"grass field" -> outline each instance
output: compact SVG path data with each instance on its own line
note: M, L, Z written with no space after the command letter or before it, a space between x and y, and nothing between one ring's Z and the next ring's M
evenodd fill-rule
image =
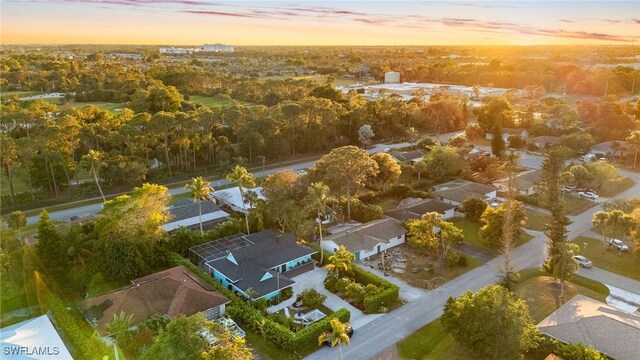
M577 237L574 241L580 248L580 254L583 255L593 262L594 266L613 272L638 280L640 280L640 257L632 251L620 253L615 249L611 249L601 240L585 237ZM629 246L632 242L626 241Z
M594 201L589 200L581 198L571 195L566 195L564 198L566 210L567 214L573 216L578 215L587 210L597 205Z
M126 105L126 103L122 103L100 102L74 102L76 103L71 103L71 105L79 108L83 108L87 106L91 105L95 106L100 109L106 110L113 113L117 113L121 111Z
M540 231L544 231L544 225L549 221L549 217L541 212L527 208L525 211L527 219L524 227L531 230Z
M598 190L598 195L605 197L612 197L617 195L629 189L635 185L635 182L631 179L627 177L623 177L619 182L617 182L610 184L606 184Z
M439 319L438 319L425 326L401 341L397 343L396 347L399 355L403 359L420 359L424 360L431 359L457 359L461 360L472 359L476 359L476 357L469 353L458 344L455 341L452 335L446 332L441 324Z
M233 99L227 99L220 96L205 96L191 95L189 101L194 104L199 104L205 106L213 107L224 106L229 105L233 103ZM246 106L256 105L250 102L237 100L240 103Z
M455 341L452 335L447 333L441 324L439 318L431 323L425 326L396 344L396 348L400 357L404 359L457 359L464 360L478 358L474 354L470 354ZM553 278L548 276L540 270L530 269L522 272L515 294L526 302L533 320L536 324L552 313L562 304L559 299L560 288L559 284L554 284ZM571 282L565 282L565 293L564 298L566 302L578 293L604 302L609 293L607 287L600 283L575 275Z
M463 231L465 242L471 245L492 251L498 252L497 250L487 247L481 240L479 232L482 225L481 223L469 220L465 218L455 218L450 221ZM516 246L522 245L534 237L526 233L522 233L520 240L516 244Z

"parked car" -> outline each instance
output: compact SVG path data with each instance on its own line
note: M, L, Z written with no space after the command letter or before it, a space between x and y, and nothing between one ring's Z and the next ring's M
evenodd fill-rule
M591 268L593 265L591 261L585 257L580 255L575 255L577 256L573 256L574 260L578 263L580 267L589 268Z
M577 188L576 191L579 192L587 192L598 193L595 190L588 188Z
M347 334L350 339L352 337L354 333L354 329L352 328L350 324L348 324L348 330ZM331 347L331 340L329 339L323 343L323 346L326 346Z
M621 241L616 239L611 239L609 242L610 245L615 248L621 251L628 251L629 249L628 245Z
M307 175L308 173L307 171L303 169L298 169L300 170L296 170L296 173L300 175Z
M563 187L562 191L567 193L571 192L577 188L574 186L567 185Z
M586 198L592 200L597 200L599 197L595 192L585 191L581 192L578 192L578 196L582 198Z

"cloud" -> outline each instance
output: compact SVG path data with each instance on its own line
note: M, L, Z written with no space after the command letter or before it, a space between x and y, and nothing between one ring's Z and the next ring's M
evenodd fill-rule
M566 19L560 19L561 22L570 23L574 23L574 21Z
M182 13L185 13L201 15L222 16L232 17L249 18L271 18L271 16L269 15L254 13L240 13L224 12L218 11L196 10L183 10Z
M446 4L450 5L459 6L471 7L484 8L492 9L493 8L516 8L516 6L504 4L500 4L480 3L481 2L471 3L467 2L463 3L447 2Z
M640 19L632 18L631 21L636 23L639 24L640 24Z

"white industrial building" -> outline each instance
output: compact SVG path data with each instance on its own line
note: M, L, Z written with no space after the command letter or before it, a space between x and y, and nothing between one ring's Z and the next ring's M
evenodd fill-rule
M217 44L204 44L201 48L202 51L207 52L234 52L234 47L230 45L228 45L216 43Z
M389 71L391 72L386 72L384 78L384 83L387 84L400 83L400 74L399 72Z

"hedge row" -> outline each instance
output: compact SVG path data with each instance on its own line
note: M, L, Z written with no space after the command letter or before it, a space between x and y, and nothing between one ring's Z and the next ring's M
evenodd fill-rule
M74 358L87 359L102 359L104 355L109 355L112 353L103 342L94 336L90 336L78 326L76 321L66 308L64 303L55 293L47 292L45 296L46 305L50 312L54 322L63 334L65 339L71 344L71 348L75 355Z
M357 266L353 266L352 270L353 272L354 280L364 285L372 284L379 287L383 288L383 291L375 294L367 295L363 302L365 313L375 313L379 312L383 306L387 308L398 300L399 294L399 287Z
M542 335L541 339L535 347L529 351L527 355L537 358L543 358L550 354L554 354L564 359L579 360L606 360L608 358L592 347L586 347L582 344L565 344L557 340Z
M337 318L344 322L348 322L350 318L350 312L344 308L339 310L319 321L308 326L299 332L295 333L286 327L264 316L261 312L250 305L243 299L217 282L210 276L186 259L176 253L169 253L169 261L174 266L183 265L230 299L232 303L226 308L226 313L241 325L256 332L264 334L265 338L277 346L285 350L295 352L317 343L319 335L331 329L329 322L332 318Z
M305 245L310 248L318 252L312 255L312 259L318 262L318 265L322 265L321 266L325 265L328 259L328 257L332 255L333 254L329 252L325 250L324 249L324 254L323 263L320 262L321 254L322 250L321 247L314 243L312 243L306 242Z

